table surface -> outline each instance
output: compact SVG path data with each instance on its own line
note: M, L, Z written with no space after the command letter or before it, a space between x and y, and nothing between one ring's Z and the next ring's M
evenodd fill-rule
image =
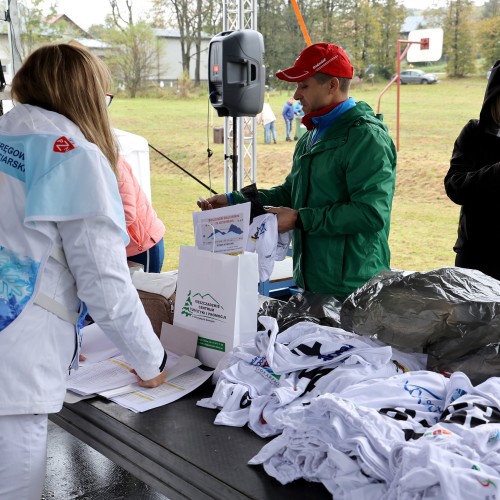
M264 500L288 499L293 500L316 499L332 499L323 485L300 480L284 486L266 474L262 466L251 466L246 463L269 441L261 438L248 429L213 425L217 411L195 406L198 399L211 396L214 386L208 381L204 385L180 400L153 410L138 414L102 398L96 398L73 404L65 404L61 412L50 416L51 420L99 451L119 465L172 500L181 499L206 499L229 500L247 499Z

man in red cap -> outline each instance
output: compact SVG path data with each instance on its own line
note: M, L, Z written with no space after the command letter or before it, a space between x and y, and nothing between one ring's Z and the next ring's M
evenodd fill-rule
M390 269L390 252L388 242L391 209L395 185L396 151L386 127L367 104L349 97L349 89L353 74L353 68L343 48L331 43L316 43L303 50L292 67L277 72L276 76L280 79L298 84L293 98L300 101L305 114L302 120L308 131L298 141L294 152L292 169L282 185L259 191L262 204L273 207L268 210L277 214L279 232L294 230L293 247L294 277L298 286L308 291L333 295L341 301L380 271ZM247 201L239 191L212 197L198 205L203 209L214 208Z

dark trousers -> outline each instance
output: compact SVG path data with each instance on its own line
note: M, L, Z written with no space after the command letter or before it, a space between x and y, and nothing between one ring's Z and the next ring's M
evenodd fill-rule
M137 255L129 257L126 259L143 265L145 272L154 273L160 273L161 271L164 259L164 242L163 238L148 250Z

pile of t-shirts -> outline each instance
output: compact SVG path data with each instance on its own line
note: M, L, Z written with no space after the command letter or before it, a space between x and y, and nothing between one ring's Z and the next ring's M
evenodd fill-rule
M498 378L493 378L474 388L467 377L459 372L454 373L449 380L436 373L423 371L409 374L401 374L373 383L361 383L340 394L326 394L313 400L310 405L292 408L280 415L284 428L283 433L268 444L251 460L250 464L264 464L265 471L283 484L299 478L322 482L336 500L349 499L363 500L440 499L498 499L500 483L500 425L499 412L500 384Z
M401 353L379 342L336 328L322 326L307 322L298 323L279 334L276 319L262 316L259 321L265 326L265 330L257 333L254 341L234 348L230 362L226 361L226 368L221 371L212 397L197 402L201 406L220 409L215 420L215 424L235 426L248 425L254 432L263 437L279 434L283 428L278 416L288 407L305 403L322 394L339 392L360 381L389 376L411 370L421 370L425 365L425 355Z
M490 379L475 389L464 374L455 372L450 379L441 374L424 370L426 363L425 355L402 353L378 341L336 328L306 322L298 323L279 334L275 318L261 317L260 321L265 329L257 334L254 341L236 348L220 374L213 396L198 402L200 406L220 409L214 423L221 425L248 426L261 437L276 436L250 463L263 464L266 471L284 484L299 478L320 482L338 499L489 498L498 498L497 484L500 488L500 410L500 385L498 379Z

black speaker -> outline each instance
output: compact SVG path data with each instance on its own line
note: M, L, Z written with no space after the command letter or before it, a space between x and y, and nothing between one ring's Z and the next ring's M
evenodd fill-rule
M261 112L264 100L265 70L263 65L264 45L262 35L256 30L240 30L223 32L215 36L209 44L209 93L211 105L217 110L219 116L254 116Z

